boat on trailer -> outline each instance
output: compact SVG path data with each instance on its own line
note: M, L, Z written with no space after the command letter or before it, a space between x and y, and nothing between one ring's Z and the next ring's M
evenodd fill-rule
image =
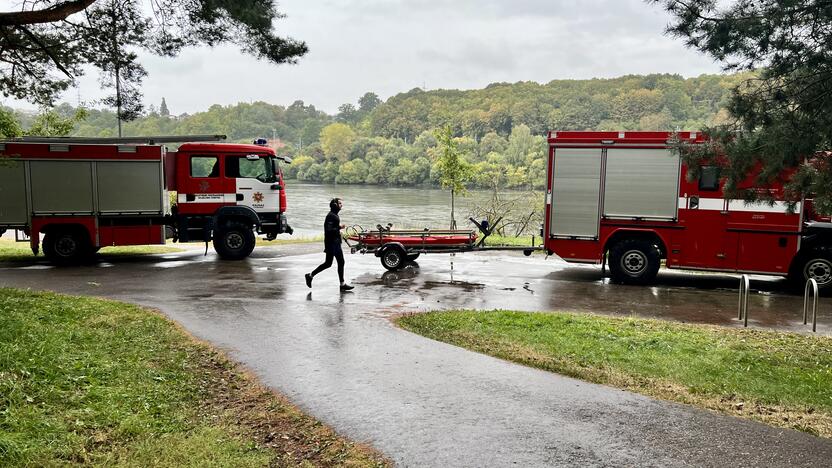
M483 235L479 236L476 230L442 229L393 229L391 223L386 226L377 225L375 230L367 230L358 225L347 228L347 241L352 253L372 253L379 258L383 267L392 271L402 268L406 263L414 261L423 253L455 253L488 250L522 250L527 257L535 250L540 250L540 247L530 246L485 246L484 241L495 230L484 221L480 222L470 219ZM494 225L498 225L499 219Z

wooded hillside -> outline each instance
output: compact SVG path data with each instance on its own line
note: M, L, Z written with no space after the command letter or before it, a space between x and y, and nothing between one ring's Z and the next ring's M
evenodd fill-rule
M434 167L435 129L450 126L466 159L474 166L476 176L470 185L481 188L537 188L543 184L546 131L553 130L694 130L723 121L728 117L723 107L730 95L730 90L751 75L706 75L685 79L679 75L631 75L613 79L557 80L544 84L532 82L495 83L478 90L413 90L393 96L383 103L374 93L367 93L354 104L343 104L336 115L329 115L301 101L285 106L256 102L227 106L213 105L204 112L177 115L173 98L160 110L150 105L148 114L124 125L125 135L227 134L230 141L250 141L257 137L278 138L284 146L279 151L295 157L295 163L287 169L287 176L303 180L331 183L408 185L436 184L438 177ZM80 136L112 136L116 134L115 113L107 110L91 110L87 119L77 125L74 134ZM55 109L62 115L71 115L75 109L66 104ZM25 128L32 117L17 113Z

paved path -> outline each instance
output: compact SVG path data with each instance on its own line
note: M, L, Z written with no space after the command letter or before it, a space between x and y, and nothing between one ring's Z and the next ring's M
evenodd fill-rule
M56 269L42 264L0 265L0 284L110 297L160 308L197 336L224 348L259 375L263 381L347 437L370 443L404 466L827 466L832 458L832 442L794 431L784 430L661 401L512 364L397 330L387 319L393 313L453 307L592 310L599 312L644 312L672 319L720 323L735 326L735 278L663 273L656 288L636 288L612 285L600 280L597 268L567 266L557 260L509 255L458 255L451 270L448 255L420 258L421 269L386 275L374 257L348 256L348 273L358 287L354 293L339 294L333 269L319 277L311 294L301 276L323 258L320 253L286 256L303 248L258 249L254 258L241 262L223 262L193 253L126 259L91 267ZM798 330L801 298L780 294L781 281L755 279L751 310L752 325ZM832 319L825 310L819 330L828 333Z

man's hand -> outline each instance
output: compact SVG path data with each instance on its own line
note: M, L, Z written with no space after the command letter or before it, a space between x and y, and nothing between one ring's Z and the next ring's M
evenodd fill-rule
M345 224L341 224L339 227L339 229L343 229L345 228Z

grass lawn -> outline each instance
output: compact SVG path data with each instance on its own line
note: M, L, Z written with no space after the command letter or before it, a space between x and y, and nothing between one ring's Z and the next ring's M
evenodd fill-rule
M120 302L0 288L0 466L54 466L72 464L135 466L384 466L388 463L374 451L349 442L261 386L221 354L196 341L158 313Z
M195 246L202 249L203 244L197 243L191 243L182 245L177 244L161 245L128 246L106 247L102 248L96 255L101 258L116 258L122 256L131 256L153 254L161 254L182 252L190 246ZM32 260L33 256L28 243L20 243L0 238L0 262L15 262ZM323 237L298 237L300 238L276 239L270 242L259 238L256 241L256 247L298 244L322 242ZM36 258L44 258L41 250Z
M258 238L256 242L256 246L267 246L286 245L295 244L318 243L323 243L323 236L315 236L313 237L296 237L282 238L269 241L262 238Z
M758 420L776 426L800 430L824 437L832 437L832 338L755 330L726 329L713 326L693 325L645 319L605 317L585 314L535 313L497 310L493 311L457 311L407 315L397 319L398 325L415 333L504 359L589 381L613 386L664 399L687 403L738 416Z
M485 245L496 246L532 246L532 236L501 236L494 234L487 238ZM534 239L535 244L540 245L542 240L539 236L535 236Z

